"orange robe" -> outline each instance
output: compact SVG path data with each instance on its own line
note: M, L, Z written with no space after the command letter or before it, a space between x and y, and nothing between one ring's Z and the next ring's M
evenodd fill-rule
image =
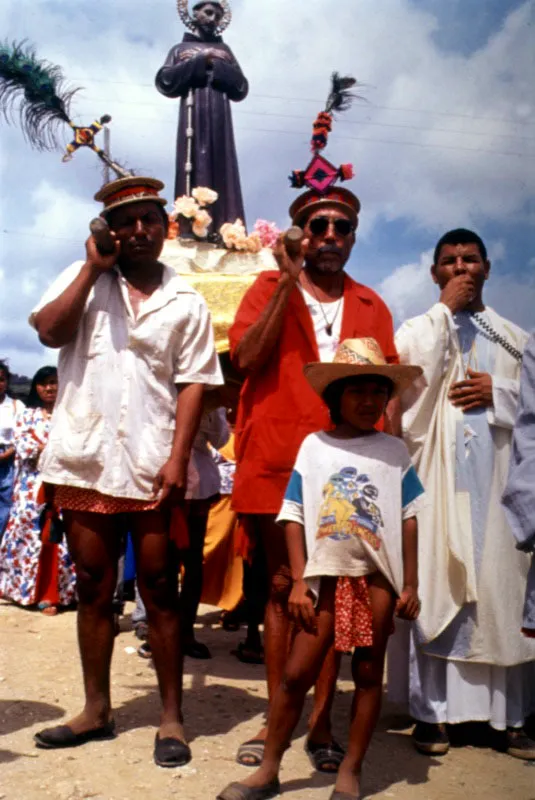
M295 287L288 302L278 343L268 363L258 372L247 377L241 393L236 429L236 446L237 466L233 496L233 507L238 513L257 514L278 514L300 444L308 434L331 426L328 409L303 376L304 364L320 360L312 320L299 288ZM394 341L392 316L384 301L372 290L344 275L344 303L341 327L341 340L349 338L372 337L378 341L388 362L399 363ZM267 271L260 274L243 298L229 333L231 356L248 328L257 321L275 290L280 276L279 271Z

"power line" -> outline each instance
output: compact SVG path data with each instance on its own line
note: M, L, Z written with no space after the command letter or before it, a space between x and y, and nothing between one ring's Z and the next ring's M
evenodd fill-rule
M456 145L435 144L426 142L416 142L396 140L384 140L373 137L350 136L337 134L337 140L356 141L360 141L378 144L396 145L417 147L471 152L513 157L535 159L535 154L503 151L485 148L471 147ZM241 125L237 125L234 129L244 131L251 131L261 133L289 135L297 135L303 138L307 138L303 131L275 129L270 128L266 129ZM128 117L123 116L122 120L153 122L163 125L171 125L176 126L176 120L166 120L154 118L142 117Z
M484 131L472 131L427 127L422 126L380 122L369 120L358 120L345 118L337 120L337 125L358 125L413 130L425 132L454 134L468 136L476 136L513 139L518 141L535 142L535 137L517 136L513 134L491 133ZM233 114L238 117L243 115L273 117L310 121L310 117L305 115L290 114L264 111L254 111L238 108L233 110ZM127 105L140 106L161 107L160 103L147 101L130 101L117 98L98 98L103 103L115 103Z
M375 104L373 102L366 100L367 105L375 109L385 110L400 113L412 113L441 116L473 120L480 120L488 122L508 122L517 125L535 125L535 121L521 120L517 120L510 117L495 117L467 114L461 114L448 111L438 111L427 109L417 109L406 107L400 107ZM272 94L253 93L249 95L250 99L258 98L280 100L288 103L303 102L312 103L320 105L324 104L324 99L285 96ZM86 77L79 80L97 83L102 83L114 85L122 85L134 87L142 87L155 88L153 83L135 83L127 81L117 81L115 80ZM73 78L74 83L79 81L75 78Z

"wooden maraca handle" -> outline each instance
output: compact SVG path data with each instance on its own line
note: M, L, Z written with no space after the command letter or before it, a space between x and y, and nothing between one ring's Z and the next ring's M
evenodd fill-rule
M290 257L294 257L299 255L301 251L301 244L304 237L304 232L299 226L291 226L285 233L283 238L285 249Z
M90 231L94 239L100 254L104 256L113 254L115 251L115 240L111 234L108 224L101 218L94 218L89 225Z

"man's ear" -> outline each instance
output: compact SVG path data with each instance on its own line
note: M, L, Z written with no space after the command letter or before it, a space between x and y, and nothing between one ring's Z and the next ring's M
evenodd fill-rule
M434 263L430 268L430 272L432 279L435 284L438 284L438 281L436 273L436 267Z
M484 263L485 271L485 280L488 280L490 273L491 268L491 264L490 260L486 260Z

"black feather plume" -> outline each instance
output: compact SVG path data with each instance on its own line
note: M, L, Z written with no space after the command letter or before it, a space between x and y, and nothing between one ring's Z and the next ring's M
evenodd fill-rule
M32 146L40 150L51 150L58 146L57 137L58 126L64 123L70 124L69 117L69 107L73 96L79 89L66 88L61 68L36 57L34 50L23 41L19 43L8 43L0 44L0 111L8 123L14 123L17 110L23 133Z
M358 83L356 79L350 76L342 76L337 72L333 72L331 79L331 90L327 100L325 112L330 114L343 111L350 109L353 99L358 97L349 90Z

